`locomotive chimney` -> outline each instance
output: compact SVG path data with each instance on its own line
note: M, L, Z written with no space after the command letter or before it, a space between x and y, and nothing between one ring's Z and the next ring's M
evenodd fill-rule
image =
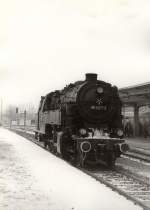
M97 74L93 73L87 73L86 76L86 81L90 82L97 81Z

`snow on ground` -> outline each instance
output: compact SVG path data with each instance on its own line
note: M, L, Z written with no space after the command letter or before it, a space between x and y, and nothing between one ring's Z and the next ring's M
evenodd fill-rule
M16 134L2 128L0 128L0 210L76 210L140 210L141 208L135 205L122 196L108 188L104 185L73 167L64 161L58 158L22 137L21 137Z

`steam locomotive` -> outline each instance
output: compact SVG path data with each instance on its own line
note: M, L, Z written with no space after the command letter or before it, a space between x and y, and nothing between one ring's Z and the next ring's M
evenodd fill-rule
M51 92L46 95L41 97L41 99L37 115L37 128L35 132L35 138L44 142L45 147L48 147L50 151L60 156L64 159L82 167L83 167L87 164L100 163L110 166L114 166L116 158L120 157L120 155L128 150L128 146L123 139L122 119L121 110L121 101L119 97L117 87L103 81L97 79L97 74L87 73L85 81L78 81L65 87L63 90Z

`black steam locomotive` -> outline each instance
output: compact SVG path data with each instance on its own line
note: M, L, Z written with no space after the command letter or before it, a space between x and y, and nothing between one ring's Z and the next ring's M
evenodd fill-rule
M121 102L118 93L117 87L103 81L97 79L97 74L87 73L85 81L78 81L65 87L63 90L51 92L45 96L41 98L40 105L38 110L37 125L37 129L34 136L40 141L44 141L45 147L49 147L49 150L67 160L82 167L87 163L103 163L109 166L114 165L116 158L121 156L119 155L128 150L128 146L123 139L121 108Z

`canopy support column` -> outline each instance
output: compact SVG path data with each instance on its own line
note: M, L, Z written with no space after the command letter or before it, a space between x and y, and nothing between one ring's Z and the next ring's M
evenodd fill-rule
M134 106L134 136L139 136L139 107L136 103Z

